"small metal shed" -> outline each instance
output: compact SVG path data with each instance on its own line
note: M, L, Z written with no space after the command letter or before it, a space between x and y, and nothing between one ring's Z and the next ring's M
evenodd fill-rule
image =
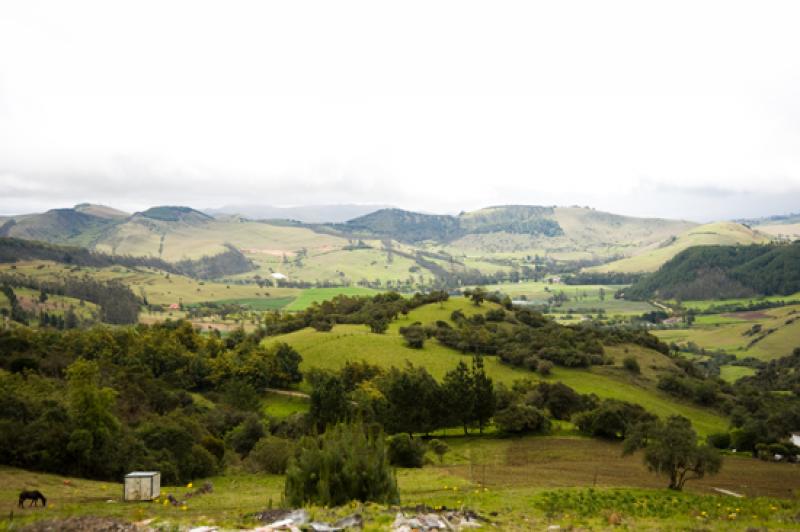
M124 479L124 501L150 501L160 496L160 472L156 471L135 471L126 475Z

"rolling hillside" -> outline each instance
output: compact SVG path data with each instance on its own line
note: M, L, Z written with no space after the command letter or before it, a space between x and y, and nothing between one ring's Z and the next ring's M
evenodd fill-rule
M586 271L601 272L620 272L627 273L655 271L663 264L682 251L694 246L756 244L765 243L771 240L769 235L735 222L719 222L694 227L683 232L675 237L648 246L643 250L633 256L590 268Z
M211 257L237 249L253 266L239 269L236 279L251 281L281 273L294 282L328 285L360 285L374 288L423 287L447 275L461 278L462 283L475 283L480 276L506 276L526 270L529 274L546 262L551 269L566 265L593 266L592 271L651 272L681 250L694 245L767 242L770 236L731 222L701 226L685 221L620 216L584 207L496 206L452 216L417 213L398 209L382 209L342 223L324 225L276 220L256 221L233 215L214 217L188 207L160 206L130 215L109 207L85 204L71 208L6 218L0 226L0 235L83 246L113 255L149 256L173 262Z
M309 328L284 335L266 338L264 343L286 342L296 348L303 356L302 368L307 369L312 367L338 369L348 360L353 361L365 360L370 363L386 367L405 365L406 361L423 366L436 378L440 378L466 356L431 339L427 341L422 349L407 348L398 328L418 321L424 324L432 323L438 320L448 321L452 311L460 310L466 315L485 312L492 304L477 308L464 298L452 298L443 304L431 304L422 306L393 322L385 334L374 334L364 325L336 325L331 332L319 332ZM698 432L707 433L723 430L727 424L723 417L709 410L678 402L673 398L657 390L655 384L656 376L671 369L671 360L657 352L633 345L607 347L607 352L617 359L615 366L600 366L584 369L555 368L548 381L561 381L582 393L594 393L601 397L615 398L640 404L660 416L679 414L690 418ZM501 363L497 357L486 357L485 364L490 375L495 381L510 385L517 379L542 379L538 374ZM623 357L636 356L644 370L641 377L631 377L621 366Z

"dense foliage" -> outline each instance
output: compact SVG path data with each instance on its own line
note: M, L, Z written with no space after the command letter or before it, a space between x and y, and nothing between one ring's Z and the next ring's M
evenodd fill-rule
M227 451L245 457L270 430L297 434L298 428L276 423L272 427L259 412L259 391L267 386L287 386L300 380L298 353L284 343L266 349L242 333L234 333L223 339L216 335L202 335L185 322L167 322L161 325L62 331L14 327L0 333L0 463L33 469L94 478L117 478L128 469L160 469L164 483L182 482L217 472ZM306 431L302 422L298 431Z
M612 345L626 343L637 344L667 354L670 348L644 329L608 328L591 325L564 326L536 311L522 309L509 313L494 308L484 315L464 316L460 311L453 314L454 327L442 321L436 323L432 333L440 343L465 353L480 353L498 356L502 361L511 365L536 370L542 360L566 367L584 367L608 363L602 344Z
M471 234L502 232L553 237L562 235L563 231L558 222L548 216L553 214L553 208L530 206L508 206L501 209L486 209L463 216L433 215L412 212L399 209L383 209L334 226L337 230L350 234L386 238L407 242L419 242L427 240L446 242Z
M747 297L758 295L788 295L800 291L800 243L741 246L698 246L684 250L665 264L655 273L642 279L625 290L625 297L631 299L645 299L655 297L684 300L721 299Z

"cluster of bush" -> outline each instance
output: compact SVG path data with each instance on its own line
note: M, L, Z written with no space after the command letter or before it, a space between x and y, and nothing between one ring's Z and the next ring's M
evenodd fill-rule
M612 362L605 354L603 345L630 343L657 350L665 354L669 353L669 347L645 330L601 327L593 324L564 326L536 311L528 309L520 309L510 312L500 308L494 308L482 315L478 314L468 317L458 310L450 316L456 327L441 320L432 327L425 329L427 336L433 336L442 344L465 353L478 353L496 355L505 363L538 371L544 368L546 372L552 364L568 367L583 367L606 364ZM542 366L543 361L550 363Z
M187 322L167 322L160 325L123 328L98 327L63 331L16 327L0 332L0 463L64 474L102 479L118 478L125 471L135 469L160 469L164 483L182 482L215 473L226 461L246 459L258 442L269 435L296 437L309 430L302 418L270 423L260 412L261 390L268 386L287 386L301 381L300 355L286 343L263 348L252 337L239 332L222 339L218 334L200 334Z
M321 331L329 331L336 323L359 324L367 324L374 333L384 333L390 322L401 314L406 314L411 310L425 304L447 301L449 294L444 291L433 291L425 294L417 293L407 299L395 291L371 296L352 296L340 295L328 301L316 302L303 311L294 313L273 312L266 314L257 334L261 337L289 333L309 326Z

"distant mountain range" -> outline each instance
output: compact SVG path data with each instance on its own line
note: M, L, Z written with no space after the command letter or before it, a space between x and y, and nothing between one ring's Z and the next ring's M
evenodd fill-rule
M266 276L278 272L298 280L340 282L382 279L395 282L404 281L413 273L432 278L445 272L472 272L479 275L509 273L544 261L573 264L572 268L584 268L612 272L652 272L682 250L700 244L745 244L770 242L771 236L735 222L700 225L689 221L621 216L588 208L515 205L489 207L456 215L435 215L390 208L371 209L375 206L335 205L288 208L252 207L252 211L233 207L203 212L186 206L159 206L131 214L102 205L82 204L72 208L56 209L41 213L0 218L0 236L79 246L114 255L153 257L172 262L193 260L225 254L225 263L237 266L218 270L244 272L246 261L231 254L240 251L251 265L248 274Z
M314 224L340 223L389 207L385 205L342 204L283 207L253 204L229 205L218 208L203 209L204 212L213 216L228 215L236 215L255 220L267 220L282 219Z

